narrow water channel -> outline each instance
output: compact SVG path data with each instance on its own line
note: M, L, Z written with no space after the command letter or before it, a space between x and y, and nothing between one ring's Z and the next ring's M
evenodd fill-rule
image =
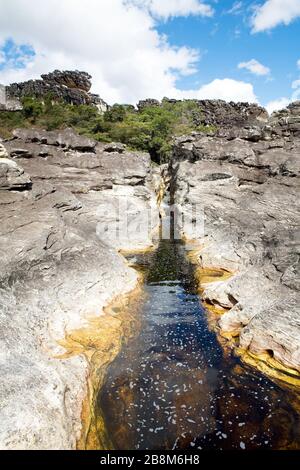
M131 259L145 274L145 295L139 312L141 328L123 348L120 354L108 369L106 380L98 396L97 406L104 418L107 433L115 449L125 450L132 449L157 450L170 449L296 449L300 449L300 419L297 411L298 405L297 392L291 388L287 390L254 370L244 365L235 357L225 357L215 335L208 327L207 315L198 298L193 265L188 262L183 241L161 240L157 251Z

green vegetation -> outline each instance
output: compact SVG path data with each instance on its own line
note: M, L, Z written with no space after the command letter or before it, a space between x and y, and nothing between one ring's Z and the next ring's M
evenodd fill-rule
M209 132L214 132L213 128L204 127L201 123L201 111L196 101L190 100L175 103L164 100L161 106L146 107L138 112L134 107L129 105L114 105L101 117L95 107L85 105L75 106L59 102L53 102L50 95L44 102L28 97L23 99L23 110L19 112L0 112L0 136L4 138L8 137L13 129L19 127L36 127L48 130L60 129L66 127L72 127L78 132L100 141L107 142L115 141L125 143L132 149L150 152L153 160L157 162L167 160L171 150L173 137L189 133L195 130Z

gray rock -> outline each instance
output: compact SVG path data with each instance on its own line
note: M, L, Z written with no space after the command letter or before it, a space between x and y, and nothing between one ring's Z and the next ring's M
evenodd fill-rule
M8 158L8 153L5 147L0 143L0 158Z
M104 151L110 153L124 153L124 152L126 149L126 145L121 143L111 143L104 146Z
M214 125L223 128L242 127L247 124L251 124L259 122L267 122L268 118L268 114L265 109L255 104L227 102L220 100L200 100L198 103L204 115L203 123L209 125Z
M53 131L49 132L41 130L21 129L17 129L13 131L13 136L20 141L27 143L37 143L52 146L57 146L67 150L71 149L80 151L85 152L93 152L97 144L96 141L93 140L84 136L81 136L75 133L73 129L69 128L61 131ZM15 147L17 142L13 142L13 146Z
M293 136L299 138L300 136L300 101L295 101L286 108L282 110L273 113L270 119L270 123L271 129L273 134L278 135L282 135L287 138Z
M68 132L59 136L54 133L17 131L13 140L4 144L18 161L0 158L0 318L1 340L0 367L2 380L0 386L0 449L74 449L81 432L81 416L82 404L87 394L87 378L90 371L87 356L84 352L60 358L67 350L59 344L69 333L87 326L89 318L99 317L99 323L104 313L103 308L116 296L130 291L137 285L138 275L117 252L121 248L146 248L152 245L152 233L158 226L158 211L149 155L126 152L122 154L105 152L102 147L90 146L94 153L80 152L72 148L88 149L83 139ZM128 214L128 229L122 233L122 237L114 236L118 212L123 203L127 205L123 215ZM145 233L138 229L139 224L153 228ZM112 344L111 359L116 345ZM152 218L146 218L151 208ZM48 157L40 158L41 152Z
M6 88L6 99L7 103L14 103L18 102L20 107L20 99L27 96L43 99L51 95L53 100L63 100L64 102L76 105L94 105L103 113L108 109L108 105L97 95L89 93L91 86L91 76L85 72L75 71L63 71L55 70L54 72L47 74L41 76L42 80L31 80L21 83L14 83ZM3 109L8 109L7 107Z
M6 158L0 158L0 190L23 190L30 189L32 184L31 180L28 174L25 173L24 170L13 161Z
M33 156L33 155L29 149L15 148L11 150L10 155L11 158L32 158Z
M158 107L160 106L160 102L158 100L149 98L144 100L139 101L139 102L137 105L138 110L141 111L146 108L151 107Z
M184 213L184 221L181 225L181 231L186 238L198 241L203 246L199 254L199 263L204 267L224 268L233 272L233 277L225 281L220 281L204 286L203 298L210 302L231 309L220 318L219 326L221 333L238 335L240 347L255 354L268 353L284 366L300 371L299 255L300 251L299 240L300 215L299 210L299 171L300 141L292 131L291 121L287 120L283 126L290 131L289 137L275 136L266 141L264 133L258 132L253 139L242 132L235 132L235 137L228 141L228 130L214 137L196 135L178 139L175 144L172 164L175 188L175 200L179 212ZM293 119L298 116L299 105L294 105L284 112L288 117L293 113ZM274 118L282 117L283 112L271 117L267 125L272 129ZM196 215L198 224L194 224Z
M86 92L90 91L92 85L91 78L92 78L89 74L85 72L73 71L63 71L55 70L54 72L42 75L41 76L44 82L57 85L63 86L72 89L77 89L82 90Z

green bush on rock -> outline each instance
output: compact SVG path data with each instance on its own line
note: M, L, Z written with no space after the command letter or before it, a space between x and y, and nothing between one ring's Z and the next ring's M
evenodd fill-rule
M208 128L201 125L202 119L201 110L196 100L189 100L177 102L164 99L160 106L147 106L137 111L133 106L114 104L103 116L99 114L96 106L82 105L77 106L55 101L49 96L43 101L30 97L26 97L22 99L23 110L16 112L0 112L0 137L7 138L15 127L37 127L49 130L60 129L66 127L72 127L79 133L93 138L99 141L108 142L116 141L124 143L134 150L148 151L155 162L163 162L168 160L172 146L172 139L176 136L187 134L193 131L213 132L214 128Z

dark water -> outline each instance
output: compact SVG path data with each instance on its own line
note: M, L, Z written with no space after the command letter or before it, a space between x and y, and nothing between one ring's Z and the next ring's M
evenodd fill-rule
M292 389L286 390L259 373L241 364L237 358L224 356L214 333L209 330L205 312L200 303L195 284L193 266L186 260L184 243L162 240L156 252L139 257L135 262L146 272L145 297L139 311L141 327L109 368L106 381L99 394L97 406L104 416L107 431L115 449L211 449L300 448L300 420L297 411L297 393Z

